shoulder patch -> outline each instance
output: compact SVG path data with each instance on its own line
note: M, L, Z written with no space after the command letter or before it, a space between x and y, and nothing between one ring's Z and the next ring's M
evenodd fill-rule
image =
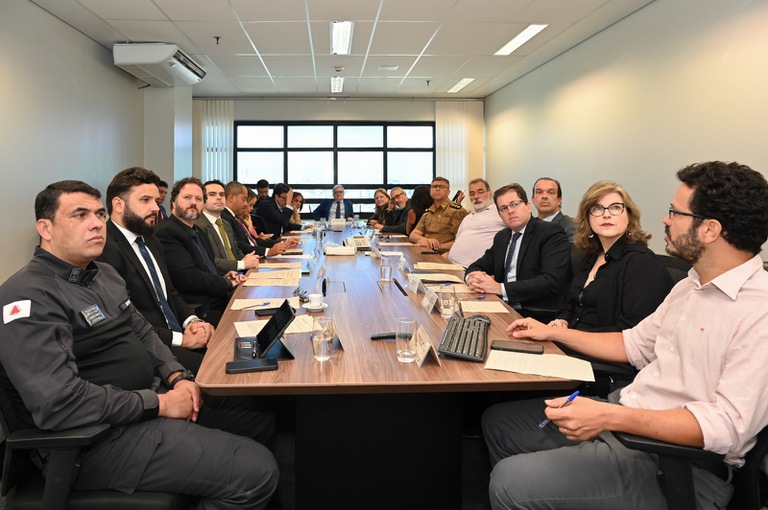
M453 209L462 209L462 206L455 203L451 203L450 206Z
M7 304L3 308L3 323L7 324L12 321L21 318L26 318L30 316L31 308L31 300L22 300Z

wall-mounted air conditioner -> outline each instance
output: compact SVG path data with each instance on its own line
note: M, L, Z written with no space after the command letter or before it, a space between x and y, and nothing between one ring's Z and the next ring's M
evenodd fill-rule
M205 77L206 73L201 67L175 45L164 43L120 43L113 46L113 54L114 64L148 84L157 87L168 87L192 85L199 82Z

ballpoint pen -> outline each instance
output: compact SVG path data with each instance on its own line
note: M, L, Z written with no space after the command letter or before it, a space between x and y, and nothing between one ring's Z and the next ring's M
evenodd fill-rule
M560 406L557 408L562 408L567 406L568 405L579 395L579 391L577 390L567 398L566 402L565 402ZM547 418L547 419L543 420L538 426L542 430L551 420Z

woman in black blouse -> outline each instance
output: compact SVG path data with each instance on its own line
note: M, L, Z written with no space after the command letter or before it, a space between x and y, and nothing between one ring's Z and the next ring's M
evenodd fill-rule
M550 326L590 331L620 331L634 326L656 309L666 296L673 286L671 278L654 253L646 246L651 235L641 230L639 209L626 191L614 182L600 181L591 186L582 198L575 222L574 244L587 253L574 277L568 296Z

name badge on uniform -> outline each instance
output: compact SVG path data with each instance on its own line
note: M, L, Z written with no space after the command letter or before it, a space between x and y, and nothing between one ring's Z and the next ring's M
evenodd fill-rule
M98 306L94 304L85 309L80 312L84 319L85 319L89 326L93 326L105 320L105 316Z

